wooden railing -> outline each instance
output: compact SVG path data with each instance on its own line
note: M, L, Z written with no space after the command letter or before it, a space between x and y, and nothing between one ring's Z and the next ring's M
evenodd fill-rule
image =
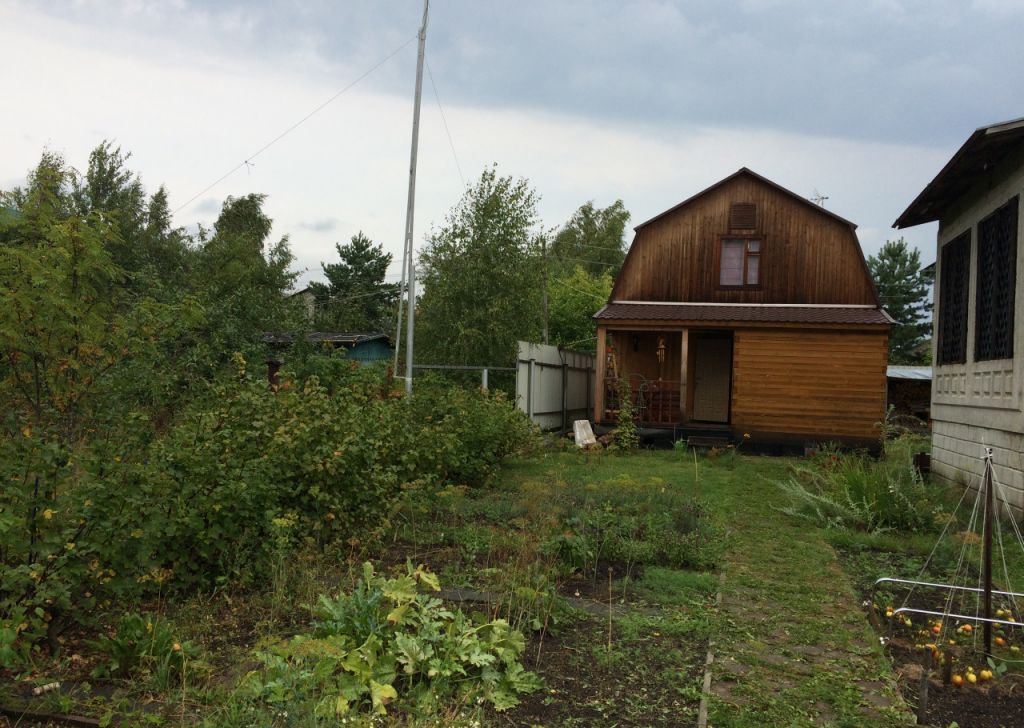
M638 424L651 425L665 425L679 423L682 419L680 391L681 385L680 381L664 380L649 380L635 375L626 378L630 391L630 400L633 406L635 420ZM620 407L620 378L606 378L604 384L604 420L616 421Z

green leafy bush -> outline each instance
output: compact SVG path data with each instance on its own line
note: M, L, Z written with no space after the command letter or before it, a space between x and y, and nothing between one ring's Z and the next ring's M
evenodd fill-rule
M395 708L426 716L455 699L466 705L485 700L500 711L518 705L518 694L538 690L542 681L520 664L525 640L503 620L475 621L460 611L448 610L439 599L419 591L421 586L436 592L441 588L435 574L409 566L405 575L389 579L374 573L372 566L366 563L362 583L353 592L335 597L322 596L316 609L312 633L298 636L258 655L264 667L250 677L241 699L255 713L311 718L318 724L336 724L339 718L364 714L384 715ZM252 723L261 723L250 714Z
M84 619L99 602L134 599L157 589L264 583L286 550L301 545L323 547L385 527L393 502L407 484L452 481L477 485L489 478L501 458L529 444L534 433L530 423L499 396L454 389L425 391L410 400L392 396L381 373L344 366L331 370L330 389L312 377L301 386L286 378L275 394L262 377L248 374L243 358L236 357L235 370L199 394L168 431L156 438L143 419L126 417L121 439L96 441L72 451L33 433L0 440L0 474L9 485L0 494L0 666L24 661L43 636L54 637L71 622ZM46 487L38 490L18 465L34 459L47 472Z
M619 379L618 392L619 408L617 418L617 427L615 431L616 439L616 445L623 450L633 450L639 447L640 441L635 418L632 387L628 379Z

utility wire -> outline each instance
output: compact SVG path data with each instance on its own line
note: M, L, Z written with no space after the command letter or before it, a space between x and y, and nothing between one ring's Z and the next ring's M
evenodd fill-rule
M464 188L466 187L466 181L462 171L453 141L439 95L430 66L429 61L425 61L428 74L444 127L453 156L457 170Z
M328 105L344 94L379 68L396 55L418 37L414 35L358 77L296 122L272 139L201 191L172 211L172 215L176 214L240 169L249 166L255 158L300 126Z
M558 278L554 278L553 280L563 286L578 293L585 295L589 295L601 300L607 300L607 296L580 289L570 285Z

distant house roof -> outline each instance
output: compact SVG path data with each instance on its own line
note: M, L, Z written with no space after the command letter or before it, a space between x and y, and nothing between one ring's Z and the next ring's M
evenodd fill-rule
M884 310L871 306L774 304L723 304L648 302L628 302L612 301L595 314L594 318L600 320L712 321L731 322L752 322L830 324L890 325L895 322Z
M329 343L348 346L362 344L383 339L386 343L390 344L390 339L388 335L383 333L317 332L309 332L306 336L307 341L311 343ZM289 344L294 343L295 335L290 333L272 332L263 332L262 337L262 342L272 344Z
M930 381L932 378L932 366L926 366L888 365L887 370L887 378L891 379L908 380L919 380Z
M938 220L947 207L966 192L990 170L1000 162L1013 147L1024 143L1024 117L1017 119L979 128L967 140L933 179L892 225L900 229Z
M754 172L745 166L734 173L686 199L669 209L637 225L634 229L638 231L642 228L676 211L709 192L721 186L742 175L750 176L787 195L796 201L805 205L856 230L856 224L832 212L802 196Z

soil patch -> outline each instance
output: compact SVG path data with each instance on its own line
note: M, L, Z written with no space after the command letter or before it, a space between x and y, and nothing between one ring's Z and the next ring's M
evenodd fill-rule
M695 722L700 700L699 682L702 678L706 641L649 633L641 640L624 643L613 635L612 652L607 651L607 622L588 616L563 627L555 634L546 634L542 645L536 636L528 643L526 665L544 678L546 688L534 694L522 696L522 703L514 709L495 717L495 723L523 726L585 726L606 725L679 726Z

